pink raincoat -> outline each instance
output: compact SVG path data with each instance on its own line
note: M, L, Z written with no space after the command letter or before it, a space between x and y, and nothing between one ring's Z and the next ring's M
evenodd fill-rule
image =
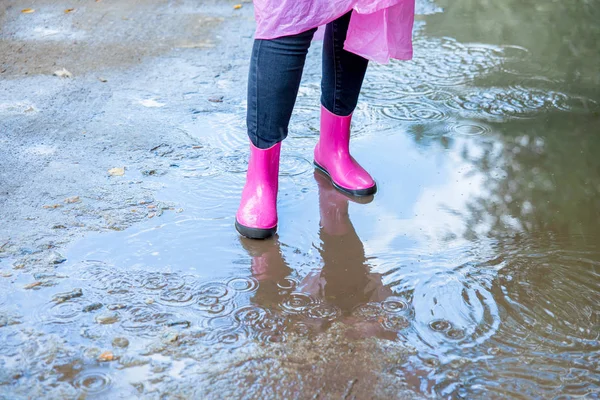
M383 63L388 63L390 58L405 60L412 58L412 32L415 0L254 0L255 13L257 24L256 39L268 39L297 34L313 28L322 26L353 10L344 48L349 51L371 60Z

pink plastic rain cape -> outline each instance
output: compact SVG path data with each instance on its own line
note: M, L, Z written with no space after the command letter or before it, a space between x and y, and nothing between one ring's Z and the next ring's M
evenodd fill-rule
M383 63L387 63L392 58L404 60L412 58L412 30L414 18L414 8L415 0L254 0L255 13L257 24L256 39L268 39L297 34L313 28L322 26L353 10L345 45L345 49L371 60Z

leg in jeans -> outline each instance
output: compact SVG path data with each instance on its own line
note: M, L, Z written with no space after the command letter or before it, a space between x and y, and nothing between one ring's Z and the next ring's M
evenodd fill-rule
M350 12L327 25L324 39L322 60L323 70L321 103L330 112L339 116L348 116L355 110L369 60L343 49L352 12Z
M344 193L356 196L366 196L374 194L377 189L374 180L358 163L350 154L349 147L351 118L357 103L360 91L367 67L368 61L362 57L344 50L343 46L352 14L350 12L327 25L324 41L323 54L323 68L321 108L321 123L320 138L314 152L315 166L329 177L336 188Z
M248 85L247 127L251 142L260 149L266 149L285 139L288 133L288 127L299 88L307 53L316 30L315 28L297 35L283 37L271 40L255 40L252 53Z
M240 206L236 215L236 229L244 236L255 239L266 239L276 232L278 219L276 206L277 198L280 150L281 143L287 136L289 123L296 99L308 50L316 28L301 34L269 40L255 40L251 61L248 86L248 100L247 123L250 142L250 158Z

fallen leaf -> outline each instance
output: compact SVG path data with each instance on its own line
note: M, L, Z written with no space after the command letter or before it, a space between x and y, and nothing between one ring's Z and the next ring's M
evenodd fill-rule
M218 103L222 103L224 98L224 96L211 96L213 97L209 97L208 100L210 102Z
M152 212L148 214L148 216L147 214L148 218L152 218L156 216L156 213Z
M27 14L32 13L36 12L35 11L35 9L30 8L26 8L22 10L21 9L21 13Z
M142 105L142 106L150 108L159 108L165 106L165 104L164 103L160 103L153 99L145 99L138 102Z
M58 70L53 73L55 76L63 78L72 78L72 74L67 70L64 68L60 69L62 70Z
M237 10L237 9L241 9L242 8L242 4L237 4L236 6L235 4L233 8Z
M109 175L112 176L123 176L125 172L125 168L123 167L116 167L108 170Z
M60 204L56 204L52 205L44 205L43 208L46 209L54 209L62 207L62 205Z
M42 285L42 282L38 281L31 283L24 286L24 289L28 290Z
M7 278L12 276L13 274L11 272L7 271L2 271L0 274L0 276Z
M73 203L77 203L80 202L80 197L78 196L71 196L73 197L66 198L64 201L64 202L69 204Z
M101 82L106 83L107 81L108 80L102 77L98 77L98 80Z
M98 361L101 362L105 362L114 361L115 359L115 358L114 354L110 351L105 351L98 356Z
M156 205L151 205L153 204L147 206L148 209L152 209L156 208Z
M74 8L69 8L68 10L67 8L64 12L67 14L72 12L76 9Z

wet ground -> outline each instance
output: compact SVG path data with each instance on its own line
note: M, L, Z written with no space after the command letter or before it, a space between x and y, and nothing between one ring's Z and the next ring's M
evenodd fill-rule
M370 66L353 126L352 152L375 175L380 191L374 198L359 202L339 194L312 167L311 153L318 136L320 43L312 48L288 139L283 145L279 203L280 229L275 239L259 242L240 239L232 226L248 159L244 125L246 72L253 27L251 3L236 11L235 3L149 0L130 2L72 2L67 1L2 2L0 9L0 399L45 398L584 398L600 398L600 69L600 2L474 2L461 0L418 3L414 61ZM63 67L73 75L69 79L52 75Z

